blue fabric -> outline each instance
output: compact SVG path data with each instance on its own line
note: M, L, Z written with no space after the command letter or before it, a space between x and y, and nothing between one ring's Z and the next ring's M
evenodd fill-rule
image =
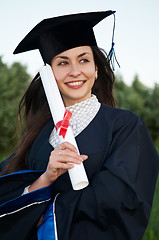
M42 188L24 195L21 195L25 187L29 185L37 179L41 175L43 171L25 170L21 171L0 177L0 240L9 240L13 238L13 235L16 240L30 240L37 239L37 230L36 226L40 218L46 210L50 202L54 200L53 187L54 183L53 183L47 187Z
M7 200L3 202L0 201L0 215L7 214L5 213L11 212L24 207L27 205L32 204L38 202L49 201L49 199L53 198L52 193L52 188L53 184L52 184L47 187L42 188L24 195L21 195L16 197L12 199ZM24 170L25 171L21 171L10 174L0 177L0 193L2 189L3 191L2 187L5 188L6 186L6 191L10 192L9 191L8 185L4 185L8 183L9 183L10 187L14 189L15 193L16 191L16 190L15 186L19 187L19 185L18 183L24 182L24 179L27 185L31 184L30 183L30 182L27 183L28 179L26 179L31 177L26 175L33 175L33 176L39 173L39 175L40 175L42 171L38 171ZM13 181L12 177L16 177L16 181ZM24 188L22 185L22 190L24 190ZM3 182L1 181L2 179L3 181Z
M54 203L51 203L48 207L43 217L43 220L41 225L38 229L37 236L38 236L38 240L56 240L55 230L54 213Z
M9 177L15 175L22 175L24 172L24 174L27 173L25 174L30 173L42 173L45 171L41 170L30 170L24 169L26 170L22 170L15 172L5 175L0 176L0 179Z

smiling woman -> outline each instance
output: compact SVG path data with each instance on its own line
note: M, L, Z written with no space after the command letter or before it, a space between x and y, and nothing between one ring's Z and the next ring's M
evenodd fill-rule
M50 64L66 108L66 113L70 110L72 117L66 123L71 126L79 148L80 155L74 145L67 142L59 143L59 135L50 113L47 101L39 73L33 79L25 93L19 105L19 114L25 126L21 140L13 155L1 164L2 173L0 179L0 232L1 240L11 240L14 235L17 240L41 240L45 239L50 240L54 239L65 240L79 240L83 239L92 240L100 239L119 240L141 240L149 220L159 165L158 155L143 120L132 112L115 108L115 101L113 95L114 74L110 66L110 59L114 52L112 43L110 54L106 54L98 48L94 34L93 27L104 18L116 12L113 11L104 11L63 16L44 20L34 27L20 43L14 53L38 49L45 63ZM89 180L89 185L81 190L73 191L68 174L69 169L74 168L74 164L81 164L83 161Z
M58 55L54 58L53 59L51 63L52 69L63 99L65 106L69 106L87 99L91 97L92 88L94 84L94 82L97 77L97 66L95 66L94 58L93 53L91 47L87 46L81 46L83 47L79 47L68 50Z

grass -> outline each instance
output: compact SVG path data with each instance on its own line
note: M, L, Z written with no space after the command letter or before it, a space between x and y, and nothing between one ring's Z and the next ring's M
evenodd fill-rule
M144 235L143 240L159 240L159 176L158 179L157 184L156 186L154 198L153 203L152 210L149 223L148 226L148 227Z

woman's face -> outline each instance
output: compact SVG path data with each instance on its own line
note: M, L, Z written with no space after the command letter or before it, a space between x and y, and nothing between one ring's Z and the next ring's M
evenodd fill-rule
M77 47L63 52L54 57L51 63L51 66L60 91L62 95L62 96L65 106L69 106L82 101L90 97L91 97L91 90L94 84L95 79L97 76L97 68L95 65L92 49L88 46L80 46L82 47Z

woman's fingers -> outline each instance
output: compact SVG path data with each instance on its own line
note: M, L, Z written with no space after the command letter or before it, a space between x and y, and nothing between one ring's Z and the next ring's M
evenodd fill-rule
M57 149L56 147L57 151L69 149L69 150L77 153L78 152L75 146L72 144L68 142L63 142L62 144L58 145Z
M80 155L83 161L87 160L88 158L88 156L86 155Z
M80 155L75 147L75 146L70 143L66 142L64 142L54 149L51 153L48 165L46 170L45 175L50 182L54 181L68 170L73 168L75 164L80 164L89 157L86 155Z
M79 155L74 153L69 150L61 150L61 152L60 153L52 151L50 158L51 161L54 165L55 168L55 163L58 162L67 163L65 162L79 164L83 161L83 158Z
M65 151L61 151L62 153L58 156L55 158L53 154L52 159L52 164L51 164L54 169L58 169L62 168L65 169L69 169L74 167L74 164L80 164L89 157L86 155L81 155L79 158L79 155L72 154L72 152L71 151L67 152L67 149L65 153ZM67 155L64 154L66 153Z
M77 153L71 151L67 149L68 150L61 150L59 153L60 157L62 158L69 157L67 158L72 158L74 160L78 160L79 162L83 161L82 157Z
M57 167L57 169L63 169L67 170L73 168L74 166L74 164L63 163L59 163Z
M83 161L87 159L89 157L85 155L79 155L77 149L76 150L75 146L68 142L65 142L61 144L56 148L54 150L52 153L57 152L58 156L58 160L64 162L79 164Z

